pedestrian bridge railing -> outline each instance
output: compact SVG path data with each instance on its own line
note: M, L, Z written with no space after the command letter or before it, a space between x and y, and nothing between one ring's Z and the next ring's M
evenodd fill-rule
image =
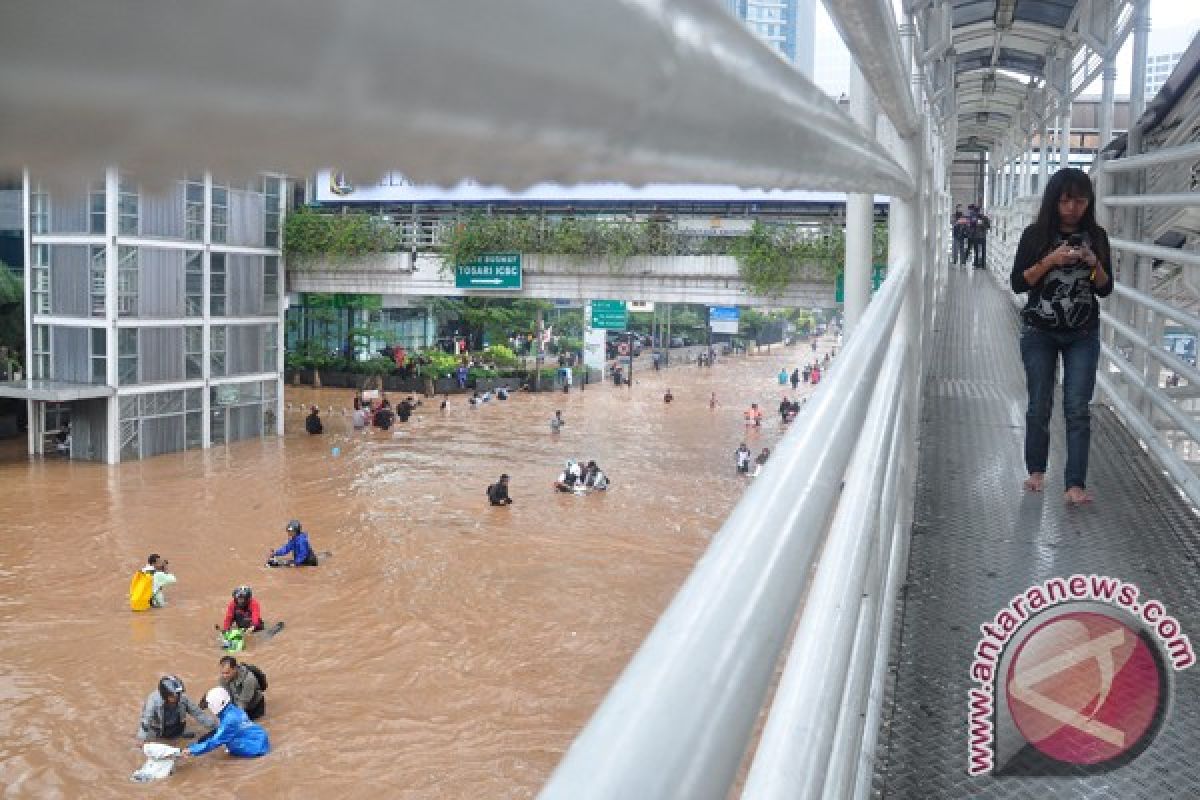
M1189 358L1164 348L1164 334L1167 330L1200 340L1200 317L1181 304L1195 307L1200 298L1196 269L1200 268L1200 252L1156 244L1157 228L1170 218L1162 210L1200 209L1200 192L1178 192L1178 172L1200 165L1200 143L1186 143L1099 162L1092 175L1098 189L1098 203L1108 223L1110 239L1119 271L1112 302L1102 316L1102 358L1097 383L1105 401L1111 404L1195 506L1200 507L1200 478L1195 471L1200 463L1200 372L1194 365L1195 348ZM1147 209L1155 209L1157 224L1151 226ZM1136 131L1129 139L1135 148L1141 138ZM1155 264L1168 265L1156 275Z
M725 798L736 776L793 625L795 633L744 788L745 798L860 797L869 789L895 593L904 573L913 496L920 290L912 263L893 269L830 373L730 516L695 569L545 787L542 798Z

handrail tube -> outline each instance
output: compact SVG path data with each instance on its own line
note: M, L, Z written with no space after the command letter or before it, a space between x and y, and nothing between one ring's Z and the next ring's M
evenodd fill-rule
M1137 304L1148 308L1173 321L1200 331L1200 317L1172 306L1139 290L1118 282L1114 282L1114 291L1118 296L1125 297Z
M1200 141L1166 148L1148 153L1108 160L1104 162L1104 168L1110 172L1131 171L1155 166L1172 164L1181 161L1200 159Z
M1146 244L1120 238L1110 238L1110 247L1117 249L1177 264L1191 266L1200 266L1200 254L1162 246ZM1119 282L1116 286L1120 287Z
M910 65L903 59L893 8L889 0L824 0L825 7L847 48L870 86L878 104L900 135L906 138L912 137L919 133L921 120L912 97Z
M876 537L869 532L879 524L883 481L897 423L899 402L912 353L909 332L902 327L891 341L848 473L843 497L822 550L793 641L742 796L748 800L788 800L818 797L823 787L845 685L854 636L862 609L862 592Z
M551 776L540 796L546 800L627 797L642 800L671 797L724 799L733 780L801 596L809 568L865 418L871 392L914 270L906 263L888 277L832 371L777 448L763 474L750 486L665 612Z
M1136 409L1133 405L1120 395L1104 373L1097 373L1097 384L1107 397L1109 403L1115 407L1126 425L1134 431L1162 466L1195 506L1200 506L1200 476L1171 449L1162 442L1157 431Z
M1111 195L1099 198L1099 202L1103 205L1114 207L1134 207L1151 206L1156 207L1167 206L1200 207L1200 193L1167 193L1163 194Z
M518 189L549 179L564 184L592 181L729 183L744 186L911 194L911 181L822 91L713 0L632 0L588 4L586 24L581 24L577 4L526 0L468 0L399 4L391 0L256 0L251 14L242 0L209 0L203 3L140 3L135 14L113 14L107 3L41 0L7 16L0 30L0 89L7 115L0 129L0 161L68 182L112 162L125 162L140 177L174 181L182 164L202 164L229 175L254 174L264 167L301 176L331 159L361 181L398 169L414 182L451 185L465 178Z
M1124 337L1131 341L1147 354L1159 362L1162 366L1172 370L1187 379L1191 385L1200 387L1200 371L1169 351L1154 346L1143 336L1131 326L1111 315L1103 313L1101 318L1103 324L1108 324Z
M870 690L874 675L881 616L890 606L887 583L890 576L896 513L899 507L897 496L904 468L903 450L907 434L907 404L902 394L898 402L897 421L892 430L887 460L887 471L883 480L883 498L878 521L871 526L875 541L864 589L864 598L859 617L850 659L851 669L840 703L835 735L823 784L823 795L830 798L846 798L852 794L860 765L858 755L866 744L865 738L876 734L865 727L871 700Z
M1200 421L1183 412L1158 386L1149 384L1133 365L1129 363L1107 343L1102 343L1101 348L1110 363L1117 367L1130 383L1145 394L1156 407L1175 422L1179 429L1186 433L1195 441L1200 442Z
M863 726L863 746L860 752L855 789L849 796L865 799L871 792L873 771L883 709L883 702L889 667L889 655L892 642L896 602L907 571L911 531L913 500L911 494L905 494L901 498L900 508L906 510L899 512L893 527L888 575L883 595L884 606L880 610L880 622L874 659L872 680L869 688L867 708ZM910 480L905 480L904 489L910 493L915 489Z

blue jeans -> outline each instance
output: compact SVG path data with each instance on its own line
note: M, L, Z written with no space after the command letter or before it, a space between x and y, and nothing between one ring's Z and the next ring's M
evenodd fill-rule
M1025 462L1028 473L1045 473L1049 446L1049 430L1058 357L1062 356L1064 372L1063 407L1066 432L1067 457L1064 478L1066 488L1076 487L1085 488L1090 444L1090 417L1089 404L1093 396L1100 346L1098 327L1069 331L1046 331L1023 323L1021 333L1020 348L1025 371L1029 400L1026 417Z

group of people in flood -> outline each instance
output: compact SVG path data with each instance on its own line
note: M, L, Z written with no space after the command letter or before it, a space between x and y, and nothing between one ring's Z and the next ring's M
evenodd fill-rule
M179 757L185 758L202 755L222 746L233 756L250 758L265 755L270 751L270 741L265 729L254 721L265 715L266 674L253 664L240 663L236 657L227 654L218 661L218 684L207 691L199 705L187 695L183 680L174 674L163 675L143 703L136 736L140 742L197 739L180 750ZM282 621L267 629L260 602L249 585L235 587L219 626L222 646L233 651L241 651L247 634L268 630L267 637L282 628ZM178 582L165 557L153 552L131 578L129 590L130 607L134 612L166 607L165 590ZM281 546L268 552L267 567L300 567L317 566L318 558L300 521L291 519L286 526L289 539ZM207 731L202 734L187 730L188 716Z
M569 458L553 485L557 491L565 493L584 493L592 491L605 491L609 486L609 479L594 460L590 460L585 464Z

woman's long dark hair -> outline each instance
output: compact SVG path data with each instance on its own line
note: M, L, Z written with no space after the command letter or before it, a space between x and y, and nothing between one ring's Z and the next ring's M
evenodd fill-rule
M1103 233L1095 218L1095 195L1092 184L1087 174L1077 168L1064 168L1059 170L1048 180L1034 226L1036 234L1036 252L1041 253L1048 249L1058 236L1061 222L1058 211L1058 202L1063 195L1086 198L1089 202L1079 225L1079 229L1088 233L1094 243L1102 240ZM1107 254L1103 258L1107 264Z

